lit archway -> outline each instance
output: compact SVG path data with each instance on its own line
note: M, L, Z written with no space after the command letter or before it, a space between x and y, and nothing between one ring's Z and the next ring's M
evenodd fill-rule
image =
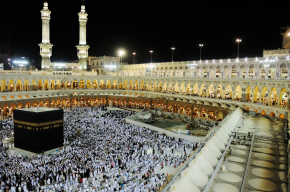
M83 79L81 79L79 83L79 87L78 85L79 89L84 89L85 87L85 83Z
M43 101L40 101L38 105L39 107L43 107L44 105Z
M262 115L266 115L266 111L264 110L262 110L261 113Z
M43 84L41 79L39 79L38 82L38 90L43 90Z
M105 84L104 80L100 80L99 88L101 89L105 89L106 87L105 88Z
M208 97L211 98L215 98L214 88L213 84L210 84L208 90Z
M109 80L107 80L106 85L106 89L111 89L111 81Z
M56 107L55 104L55 100L52 100L51 103L51 108L55 108Z
M1 85L1 92L8 90L7 89L7 85L5 80L3 78L1 81L0 87Z
M24 90L25 91L29 91L30 89L29 85L30 87L29 82L26 78L24 81L23 91Z
M237 85L235 90L234 99L234 100L239 101L241 100L242 96L242 90L240 85Z
M251 90L251 86L248 86L246 90L245 99L247 102L251 102L252 100Z
M15 91L15 85L13 80L11 79L9 80L8 91Z
M44 106L44 107L48 107L49 109L49 101L45 101Z
M268 114L272 117L275 117L275 113L274 112L270 112L270 114Z
M27 102L25 105L25 108L31 108L31 103Z
M288 97L287 90L286 88L282 88L279 95L279 106L284 108L288 108L288 102L289 98Z
M86 89L92 89L93 88L92 85L91 80L88 79L86 83Z
M45 79L44 84L44 90L49 90L49 83L47 79Z
M223 98L223 91L222 86L220 83L217 88L217 93L216 98L221 99Z
M32 107L38 107L38 106L37 102L33 102L32 105Z
M17 109L19 109L23 108L23 104L22 103L18 103L17 105Z
M55 84L55 88L56 90L60 90L61 88L61 84L59 79L57 79Z
M113 83L112 89L118 89L118 84L117 80L114 80Z
M260 103L260 97L259 88L257 85L254 89L253 96L253 102L256 103Z
M73 90L74 89L78 89L78 83L76 79L74 79L72 85ZM70 85L70 84L69 83L69 85ZM68 88L69 88L69 87L68 86Z
M278 100L277 91L275 87L274 86L271 90L270 95L270 106L278 106Z
M279 116L280 119L285 119L285 117L284 113L281 113Z
M174 88L174 93L177 94L179 93L179 86L177 82L176 81Z
M186 95L191 95L192 94L192 90L191 85L189 82L186 87Z
M55 85L56 85L54 80L52 79L50 83L50 90L55 90Z
M207 88L206 90L205 84L202 84L200 88L200 97L206 97L207 95L206 94Z
M22 82L19 78L17 81L16 87L16 91L21 91L22 89Z
M225 92L225 99L228 100L232 100L232 90L230 85L227 85Z
M99 81L95 80L93 82L93 89L97 89L98 87L98 82Z

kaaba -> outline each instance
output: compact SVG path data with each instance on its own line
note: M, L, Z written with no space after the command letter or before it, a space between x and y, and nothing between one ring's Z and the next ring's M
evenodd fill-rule
M36 153L39 153L63 146L63 110L61 109L47 108L41 107L39 108L30 108L16 109L13 111L14 115L13 114L14 120L14 146L21 149Z

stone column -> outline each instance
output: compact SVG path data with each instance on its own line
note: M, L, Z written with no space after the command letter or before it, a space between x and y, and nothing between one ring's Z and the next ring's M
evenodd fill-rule
M246 100L246 88L242 88L242 102L245 102Z
M217 121L217 117L218 111L216 110L214 110L214 117L216 123Z
M251 92L252 98L251 103L254 103L254 89L255 88L251 87ZM250 97L251 97L251 96L250 95Z
M279 70L276 70L276 79L280 78L280 75Z
M280 69L280 75L282 79L283 76L282 69Z
M266 67L265 70L265 79L268 79L269 72L269 68Z
M277 105L279 108L280 97L279 99L280 92L277 92Z
M245 69L246 71L246 77L244 78L248 78L248 73L249 69Z
M288 97L288 102L286 108L289 109L290 107L289 108L290 99L290 95L289 97L290 92L289 91L287 92L286 93Z

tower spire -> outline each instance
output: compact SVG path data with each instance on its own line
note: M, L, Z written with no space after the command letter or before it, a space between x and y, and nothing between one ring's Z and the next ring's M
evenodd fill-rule
M88 19L88 15L85 10L84 0L82 0L81 11L78 13L79 17L79 45L76 46L78 51L77 52L78 58L79 56L79 61L80 67L82 70L86 70L87 68L87 61L88 55L89 45L87 45L86 38L86 24Z
M42 26L42 41L40 45L39 43L40 49L40 55L42 56L41 67L43 69L47 68L50 63L50 58L52 54L52 46L53 46L50 42L50 18L51 12L48 8L48 5L47 0L44 0L44 6L42 10L39 12L41 12Z

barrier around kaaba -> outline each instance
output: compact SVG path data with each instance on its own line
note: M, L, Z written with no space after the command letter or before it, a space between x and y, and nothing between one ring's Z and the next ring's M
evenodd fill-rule
M43 108L32 108L16 109L13 111L14 115L13 114L14 120L14 146L18 148L32 152L38 153L60 147L63 145L63 109Z

